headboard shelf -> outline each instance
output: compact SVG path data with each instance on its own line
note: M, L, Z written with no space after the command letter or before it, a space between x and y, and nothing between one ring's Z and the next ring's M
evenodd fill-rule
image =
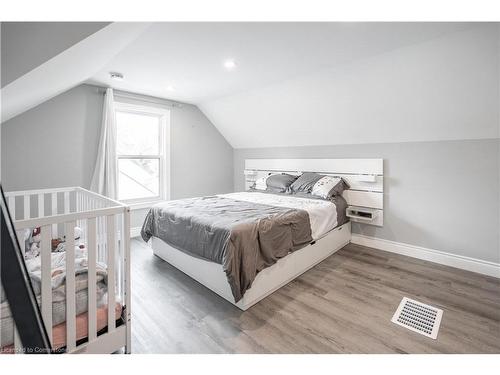
M278 171L289 171L304 172L306 171L322 173L333 173L359 175L383 175L383 159L247 159L245 162L245 169L263 170L262 169Z

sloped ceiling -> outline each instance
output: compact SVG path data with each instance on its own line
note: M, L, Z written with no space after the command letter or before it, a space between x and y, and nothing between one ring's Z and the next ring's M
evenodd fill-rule
M112 87L126 91L197 104L234 148L428 140L483 138L498 136L498 102L498 65L499 33L497 24L441 23L114 23L103 28L18 78L2 88L2 121L10 118L82 82ZM109 79L110 71L120 71L126 78L120 82ZM235 59L237 67L229 72L222 64L227 59Z
M197 104L253 89L259 89L273 83L308 74L424 41L469 27L467 23L155 23L106 64L101 71L93 76L88 82L103 85L109 85L122 90ZM238 66L232 72L223 68L224 59L234 58ZM123 72L125 78L121 83L109 79L109 71ZM173 91L168 90L169 85L173 87Z
M218 128L234 148L377 143L499 138L500 123L499 106L499 33L497 25L486 25L451 34L416 45L409 46L340 66L305 75L273 84L202 103L198 106Z
M82 83L98 71L115 55L132 41L150 25L147 23L113 23L101 29L68 48L2 87L1 92L1 118L3 122L42 103L63 92ZM45 43L50 44L50 40Z
M2 87L8 84L72 46L76 44L109 24L109 22L2 22L1 25L1 85Z
M456 23L156 23L112 59L90 82L101 85L108 85L124 90L197 104L234 148L280 146L414 141L492 137L497 116L492 109L490 98L497 97L497 84L490 79L497 74L498 48L493 45L498 33L490 32L496 25ZM121 83L109 79L109 71L121 71L126 77ZM226 58L235 59L237 66L231 71L224 70L223 63Z

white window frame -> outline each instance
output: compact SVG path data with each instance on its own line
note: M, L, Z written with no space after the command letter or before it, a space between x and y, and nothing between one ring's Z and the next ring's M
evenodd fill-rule
M117 152L116 167L117 193L119 197L119 176L118 161L121 159L159 159L159 196L135 199L120 200L129 205L134 209L147 208L160 201L170 199L170 110L145 104L134 104L117 101L115 101L115 112L125 112L145 115L160 116L159 143L159 155L122 155Z

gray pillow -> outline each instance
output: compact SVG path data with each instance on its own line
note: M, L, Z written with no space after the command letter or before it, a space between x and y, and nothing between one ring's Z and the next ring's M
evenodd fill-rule
M310 172L305 172L292 183L289 190L293 193L301 192L310 193L315 183L323 177L322 175L316 173Z
M284 173L282 174L276 174L269 176L266 180L267 190L275 192L285 192L290 186L298 177L288 174Z

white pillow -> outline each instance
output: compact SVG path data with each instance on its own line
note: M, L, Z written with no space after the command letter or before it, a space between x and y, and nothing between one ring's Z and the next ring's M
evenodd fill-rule
M311 194L326 199L330 198L331 192L334 187L341 182L341 178L330 176L324 176L319 180L315 183L312 189Z
M267 189L267 185L266 181L268 176L264 176L266 177L262 177L256 180L254 185L254 189L259 190L265 190Z

